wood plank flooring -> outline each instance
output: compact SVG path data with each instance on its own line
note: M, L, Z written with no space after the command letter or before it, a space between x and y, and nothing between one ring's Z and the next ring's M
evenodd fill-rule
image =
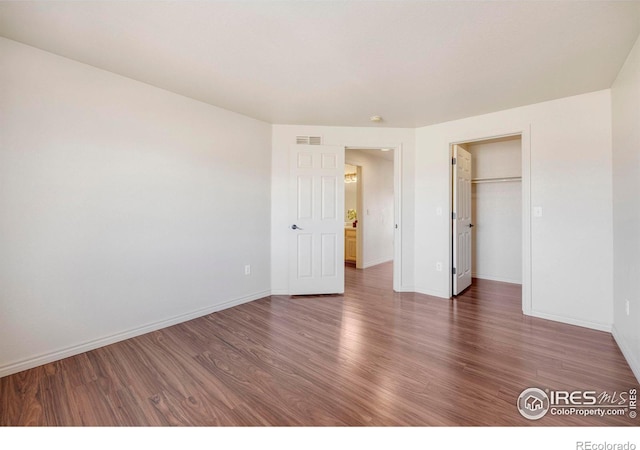
M346 267L346 295L298 298L273 296L0 379L0 425L7 426L119 426L310 426L549 425L639 425L638 419L615 417L546 416L535 422L519 415L515 405L519 392L528 387L622 391L638 384L610 334L521 315L520 286L479 280L462 295L451 301L410 293L393 293L391 263L364 270Z

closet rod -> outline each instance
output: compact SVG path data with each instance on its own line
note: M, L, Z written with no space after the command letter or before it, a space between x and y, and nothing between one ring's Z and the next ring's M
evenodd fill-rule
M480 183L501 182L506 182L521 181L522 178L520 176L516 177L506 177L484 178L480 178L472 179L471 182L475 184Z

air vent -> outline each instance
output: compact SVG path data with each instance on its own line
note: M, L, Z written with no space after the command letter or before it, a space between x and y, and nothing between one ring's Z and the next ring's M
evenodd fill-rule
M296 136L296 144L313 145L321 145L322 141L321 137L319 136Z

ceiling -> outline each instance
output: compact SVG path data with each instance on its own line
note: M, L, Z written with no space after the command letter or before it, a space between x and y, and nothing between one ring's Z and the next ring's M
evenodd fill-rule
M639 2L563 1L269 1L247 0L243 1L38 1L0 2L0 35L100 68L271 123L350 126L416 127L597 90L610 87L640 31L640 6ZM368 120L374 113L385 119L376 125Z

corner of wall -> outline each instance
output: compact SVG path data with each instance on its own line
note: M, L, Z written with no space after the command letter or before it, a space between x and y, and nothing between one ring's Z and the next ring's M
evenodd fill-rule
M640 359L634 354L630 345L626 341L622 335L614 324L612 328L612 334L617 344L630 367L632 371L639 383L640 383Z
M637 379L640 381L640 298L637 288L637 281L640 274L640 202L636 193L640 190L640 132L637 125L640 120L640 38L638 38L611 87L612 167L612 182L613 262L612 266L613 278L613 336Z

